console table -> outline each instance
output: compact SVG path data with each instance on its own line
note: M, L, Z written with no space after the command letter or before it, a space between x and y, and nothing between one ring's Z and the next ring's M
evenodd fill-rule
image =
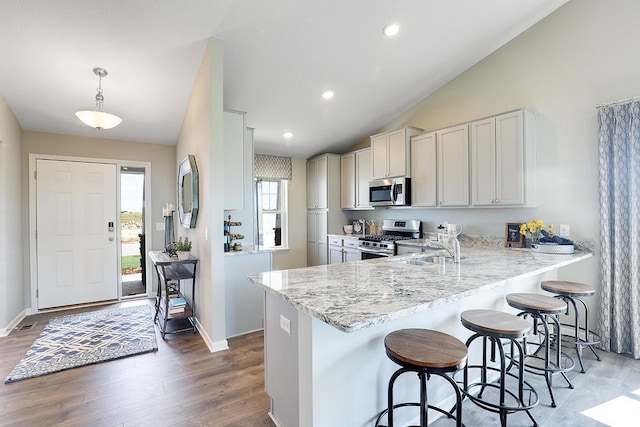
M166 334L190 331L196 332L195 311L195 281L198 259L192 256L181 260L176 257L172 257L164 251L150 251L149 256L155 267L158 278L158 287L155 305L154 323L157 323L164 340ZM169 320L185 319L189 322L189 326L177 329L167 330ZM170 307L172 301L178 298L184 298L186 303L183 310L179 308L174 309ZM191 280L191 295L186 295L181 287L181 280Z

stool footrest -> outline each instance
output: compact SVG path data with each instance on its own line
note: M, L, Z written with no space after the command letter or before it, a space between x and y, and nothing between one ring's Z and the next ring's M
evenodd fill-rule
M445 410L441 408L431 405L426 405L427 408L441 413L451 419L457 419L452 413ZM404 403L394 404L393 407L394 410L400 408L410 406L420 407L421 406L419 402L406 402ZM374 426L379 427L389 427L379 423L382 419L388 412L388 408L380 413L377 418ZM451 411L455 410L455 407L451 410ZM408 427L414 427L413 425Z
M512 403L508 404L505 402L504 404L494 403L478 396L482 395L487 389L500 389L501 385L497 381L484 383L480 382L476 382L468 384L467 389L462 389L463 396L468 398L474 403L482 408L491 412L499 413L505 411L509 413L514 413L520 411L527 411L537 405L539 401L538 394L534 387L528 381L523 381L523 395L522 399L509 389L505 387L505 394L511 397ZM499 372L499 369L492 367L485 368L481 365L470 365L467 369L486 369L490 371ZM517 380L517 376L507 371L506 375ZM473 390L478 388L481 388L476 394ZM525 400L525 393L529 397Z
M563 343L573 345L580 344L578 345L586 346L597 345L601 343L601 336L593 331L586 331L586 329L582 327L578 327L578 337L575 337L573 333L570 334L566 333L562 334L563 339ZM564 333L568 330L575 331L575 326L571 324L561 323L560 326L565 329Z

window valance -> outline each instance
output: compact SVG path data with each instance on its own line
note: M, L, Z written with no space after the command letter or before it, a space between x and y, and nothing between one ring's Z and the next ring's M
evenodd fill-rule
M292 163L290 157L284 157L267 155L255 154L254 157L254 177L260 179L286 179L291 180L292 176Z

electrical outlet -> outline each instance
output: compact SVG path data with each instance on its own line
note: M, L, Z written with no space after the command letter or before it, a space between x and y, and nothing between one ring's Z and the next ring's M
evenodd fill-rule
M570 226L567 224L560 224L559 227L558 235L562 237L569 237L570 235Z
M290 334L290 320L284 316L282 315L280 315L280 327L288 334Z

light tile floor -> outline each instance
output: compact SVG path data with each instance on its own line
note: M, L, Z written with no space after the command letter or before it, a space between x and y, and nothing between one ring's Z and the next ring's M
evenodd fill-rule
M541 401L531 412L540 426L551 427L594 427L598 426L635 427L640 426L640 362L626 355L597 351L603 360L598 362L590 351L585 348L583 355L586 373L582 374L578 369L567 373L575 388L570 390L560 376L554 376L554 391L557 407L552 409L543 376L530 375L526 378L538 391ZM500 426L498 414L488 412L481 409L466 399L463 404L463 423L468 427ZM532 426L531 422L525 413L516 413L508 416L508 427ZM440 427L456 425L453 420L440 419L432 425ZM570 353L571 357L575 357L574 353Z

